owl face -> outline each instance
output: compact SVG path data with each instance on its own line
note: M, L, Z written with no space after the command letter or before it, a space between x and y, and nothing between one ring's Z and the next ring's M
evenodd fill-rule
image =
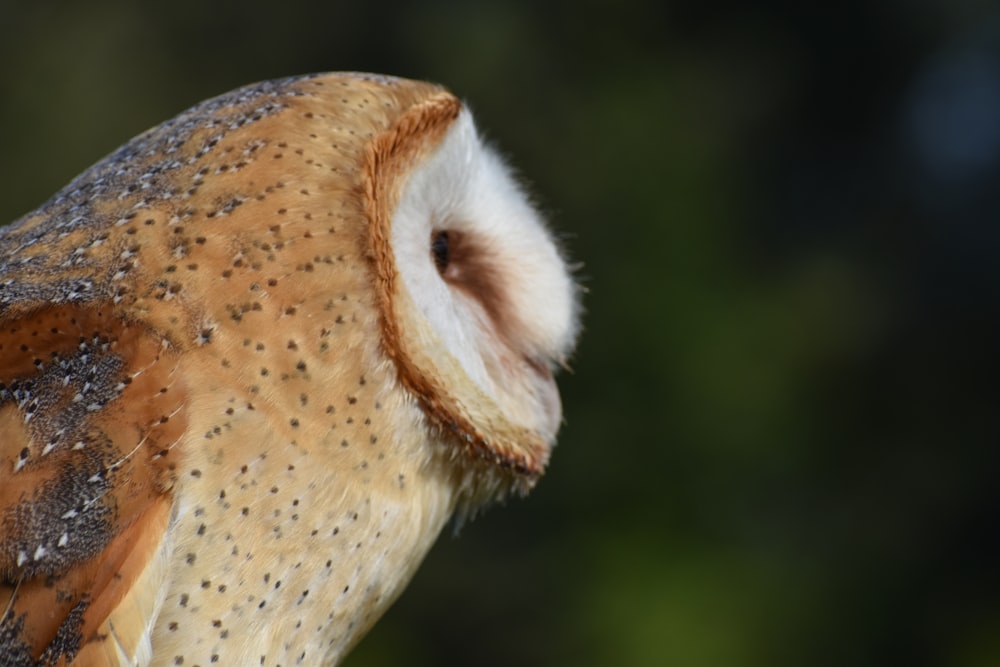
M388 318L405 323L408 334L397 339L387 335L388 347L401 366L402 377L427 404L430 414L459 435L471 454L515 473L515 486L526 489L543 469L561 419L559 395L553 378L553 366L564 363L577 334L576 289L545 225L498 156L481 142L468 111L461 108L418 165L403 177L388 224L392 251L379 259L397 273L396 295L383 303ZM382 188L392 189L391 179L384 179ZM448 377L448 387L436 380Z
M42 207L0 231L0 605L0 654L26 666L76 660L83 664L266 664L339 660L402 590L448 518L506 494L529 490L544 470L562 416L553 371L566 361L578 332L577 289L548 230L501 160L480 140L469 113L456 98L437 86L372 75L334 74L265 82L205 102L137 137L76 178Z

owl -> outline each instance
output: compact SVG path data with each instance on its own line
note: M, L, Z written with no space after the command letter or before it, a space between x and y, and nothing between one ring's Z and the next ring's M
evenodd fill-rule
M323 74L259 83L207 101L140 135L83 173L38 209L0 230L0 659L6 667L45 665L336 665L400 593L446 522L504 496L530 490L545 469L562 416L553 372L566 361L578 332L578 290L552 236L497 154L483 145L468 110L452 94L434 85L375 75Z

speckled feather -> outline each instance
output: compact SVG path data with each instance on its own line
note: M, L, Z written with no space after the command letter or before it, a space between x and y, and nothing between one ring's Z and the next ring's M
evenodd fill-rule
M524 424L475 417L493 405L476 389L451 388L426 367L424 342L406 334L411 297L400 291L387 229L410 164L433 151L462 106L437 86L368 75L321 75L256 84L203 103L133 140L79 176L45 205L0 231L0 626L2 665L93 665L324 664L338 661L397 595L458 504L530 487L547 460L548 440Z

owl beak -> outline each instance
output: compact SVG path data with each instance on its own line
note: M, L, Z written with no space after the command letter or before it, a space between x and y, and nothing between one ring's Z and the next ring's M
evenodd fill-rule
M562 420L562 408L560 395L556 384L550 375L550 379L542 385L542 400L544 412L546 419L546 435L549 440L553 441L560 427Z
M528 364L535 376L533 384L539 419L538 427L541 434L549 443L553 442L561 424L562 418L562 406L558 388L549 365L546 361L533 358L526 358Z

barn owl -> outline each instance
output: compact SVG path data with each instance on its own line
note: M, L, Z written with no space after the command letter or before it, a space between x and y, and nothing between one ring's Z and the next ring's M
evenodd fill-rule
M337 663L401 592L448 518L532 487L545 468L562 415L553 374L571 351L578 328L577 288L553 238L500 159L481 142L469 112L453 95L434 85L374 75L326 74L259 83L204 102L132 140L79 176L41 207L0 231L0 663L4 665L324 665Z

